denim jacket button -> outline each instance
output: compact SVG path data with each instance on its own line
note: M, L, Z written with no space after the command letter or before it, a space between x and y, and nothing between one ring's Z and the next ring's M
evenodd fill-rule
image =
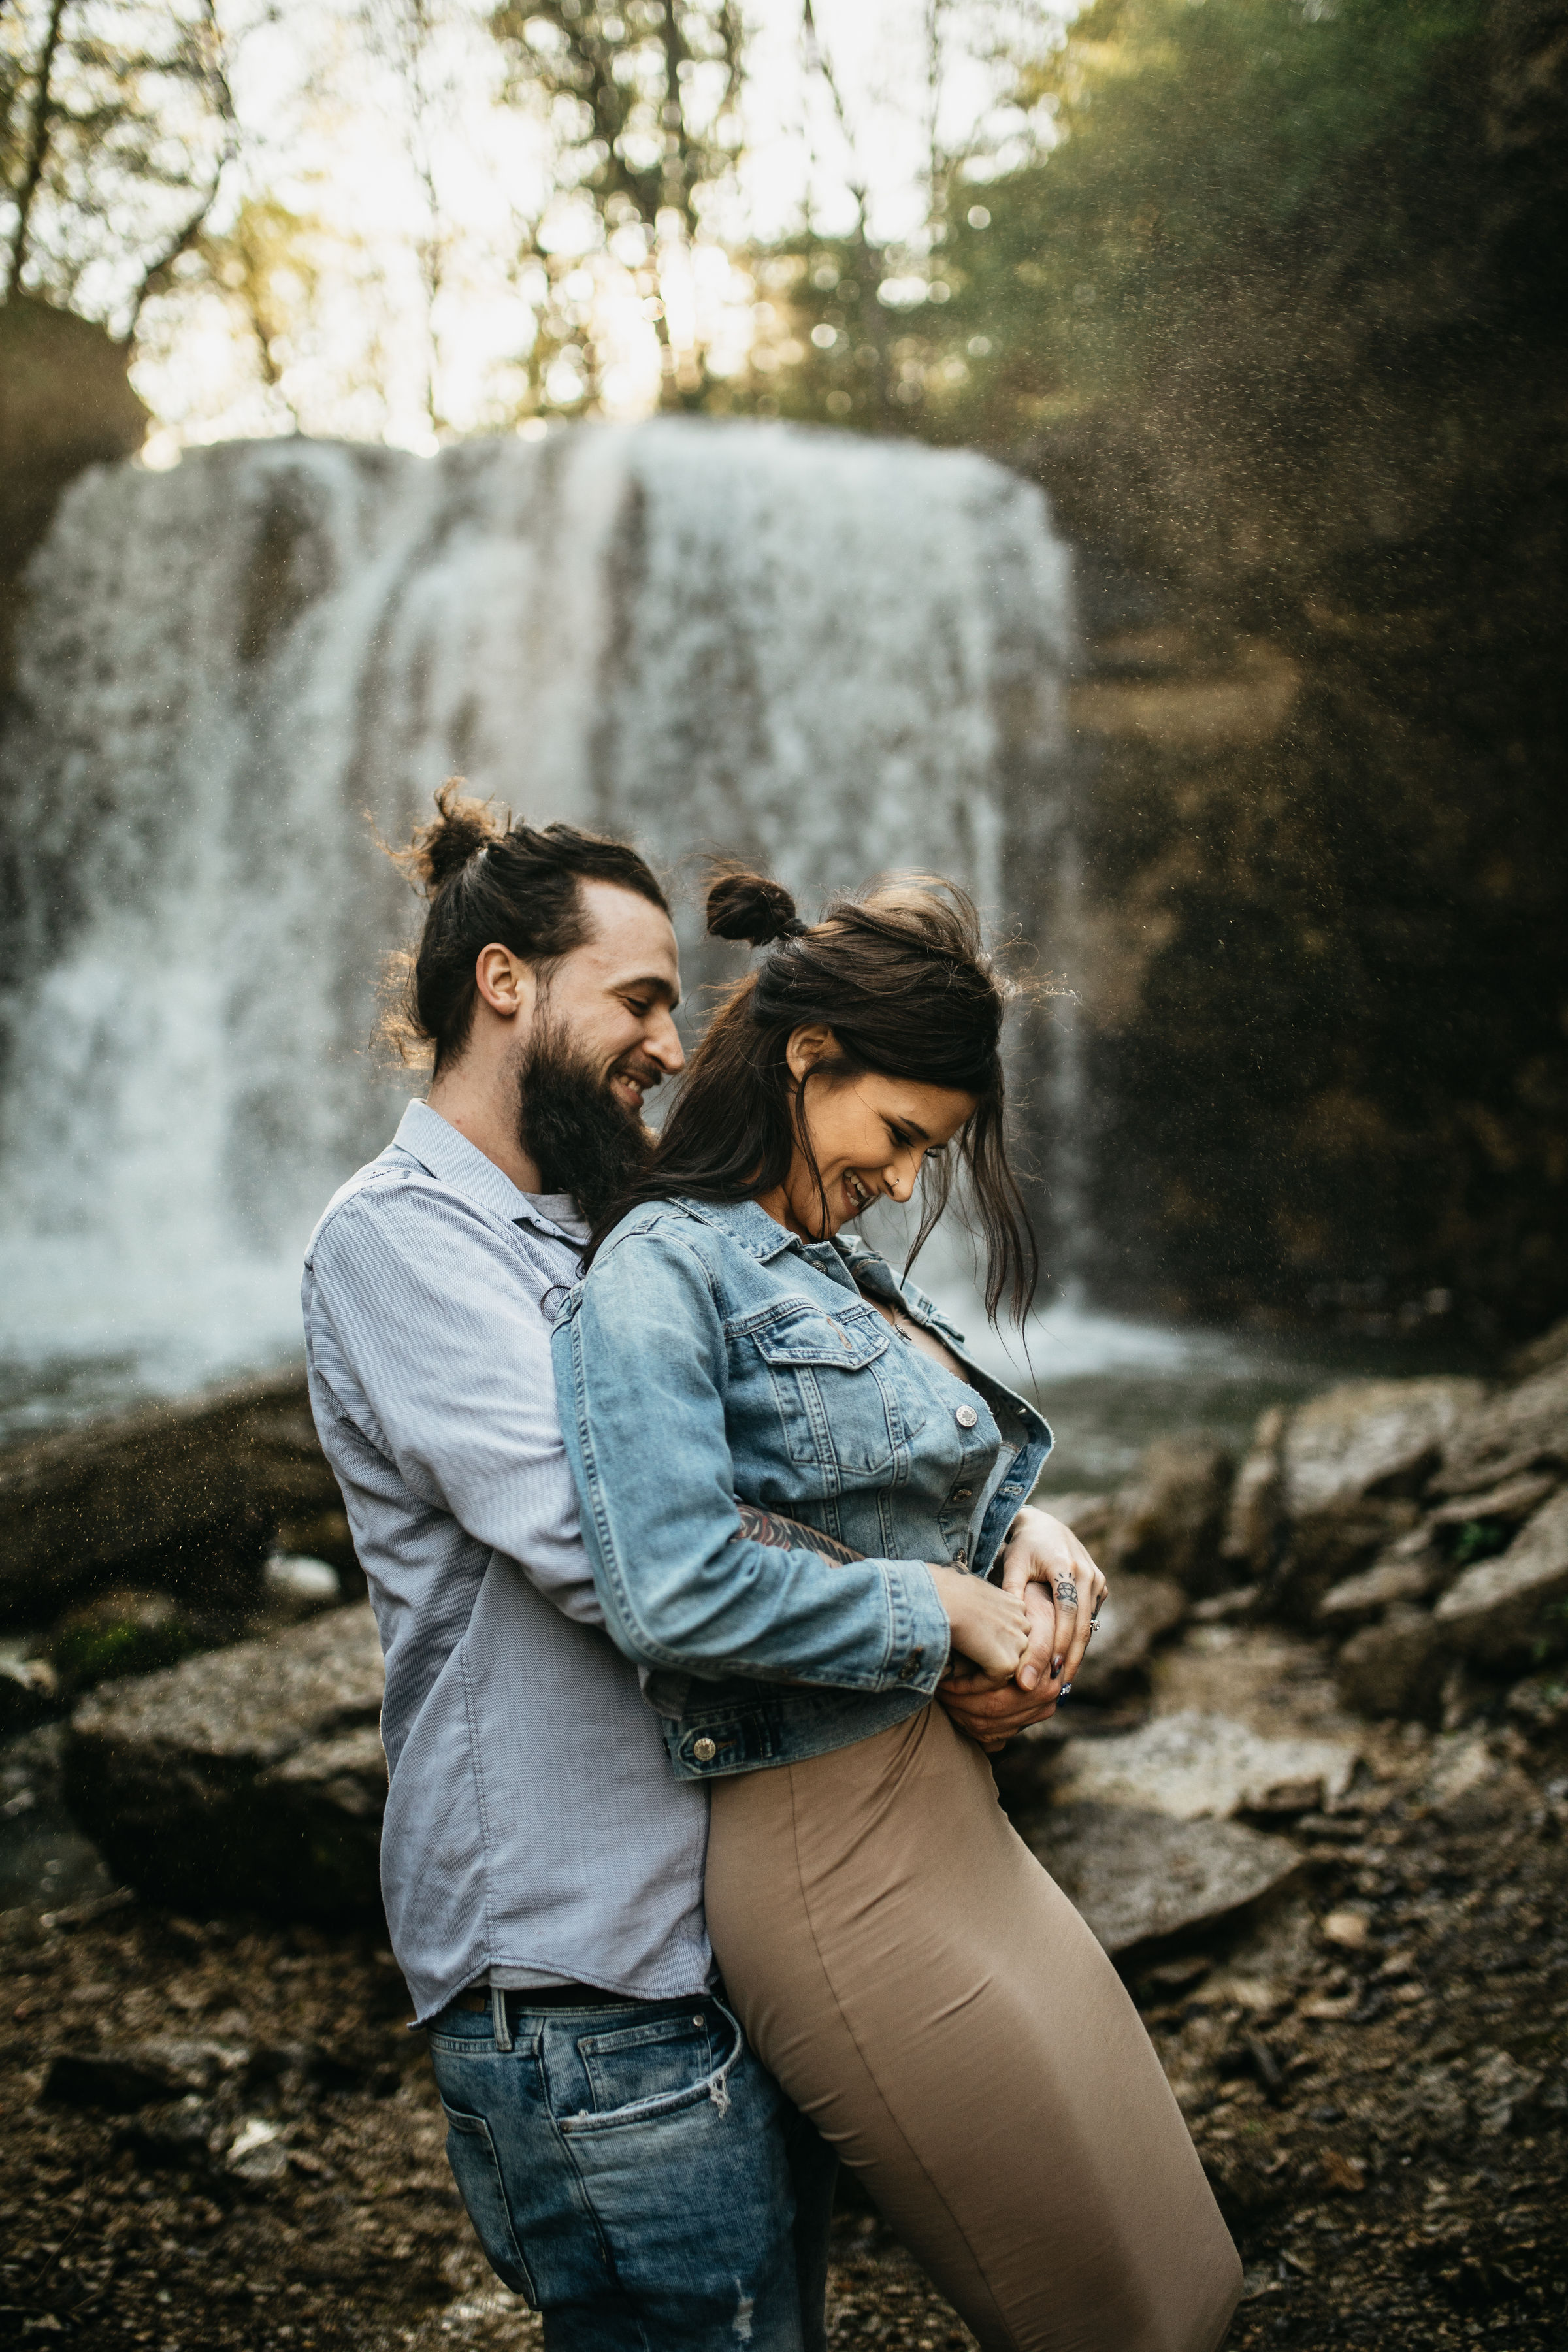
M955 1421L960 1427L968 1430L975 1428L979 1417L975 1409L968 1405L962 1405L955 1409Z
M716 1744L711 1738L702 1737L695 1741L692 1751L695 1760L703 1764L710 1763L715 1759L717 1752Z

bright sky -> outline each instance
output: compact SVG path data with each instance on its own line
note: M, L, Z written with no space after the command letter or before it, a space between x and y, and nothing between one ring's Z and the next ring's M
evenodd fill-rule
M550 157L543 129L522 110L501 103L500 56L482 27L489 0L430 0L441 34L425 58L423 121L416 121L388 41L398 11L385 0L283 0L239 43L234 84L247 145L226 201L269 195L311 224L299 242L300 269L284 277L280 384L266 385L240 310L207 290L180 293L147 312L135 383L160 422L147 455L168 465L186 442L303 430L431 449L437 444L426 403L433 360L438 411L457 431L500 423L515 403L540 289L536 273L517 262L520 234L548 195ZM815 0L818 32L839 81L855 144L847 148L825 86L802 56L800 0L750 0L755 33L744 100L745 161L718 236L731 248L796 226L808 202L818 226L830 233L851 224L850 178L868 186L873 235L892 240L919 236L929 143L928 0ZM1007 68L986 60L998 31L1040 39L1068 8L1015 0L938 0L942 57L938 136L952 150L981 133L995 156L1024 131L1005 105ZM752 339L753 284L718 245L654 257L674 341L701 337L719 369L741 366ZM645 299L623 263L598 257L577 274L613 353L605 395L612 411L636 415L656 403L658 353ZM444 283L429 302L419 257L430 245L433 191ZM571 362L563 361L555 397L571 396Z

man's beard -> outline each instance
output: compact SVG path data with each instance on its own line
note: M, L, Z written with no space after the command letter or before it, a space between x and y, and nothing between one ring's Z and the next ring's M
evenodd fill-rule
M629 1186L648 1162L653 1139L637 1114L611 1093L611 1081L627 1066L647 1083L647 1057L634 1052L622 1057L603 1075L573 1051L569 1035L557 1024L542 1019L536 1025L519 1066L519 1131L524 1150L536 1165L544 1192L572 1195L590 1226Z

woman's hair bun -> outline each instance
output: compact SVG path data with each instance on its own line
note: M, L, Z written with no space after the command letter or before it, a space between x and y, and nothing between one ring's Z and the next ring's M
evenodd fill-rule
M410 847L399 860L412 879L432 896L465 867L474 854L502 836L505 827L497 821L490 803L468 796L464 791L465 778L452 777L435 794L437 815L434 821L416 832Z
M808 927L797 918L794 898L781 884L747 870L722 874L709 888L706 904L708 935L762 946L781 938L802 934Z

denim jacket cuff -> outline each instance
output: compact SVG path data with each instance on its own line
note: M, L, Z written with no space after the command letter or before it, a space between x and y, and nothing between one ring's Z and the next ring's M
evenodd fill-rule
M889 1642L885 1664L886 1685L913 1688L929 1695L934 1692L947 1666L950 1651L950 1631L947 1617L928 1570L920 1562L889 1560L884 1564L889 1612Z

